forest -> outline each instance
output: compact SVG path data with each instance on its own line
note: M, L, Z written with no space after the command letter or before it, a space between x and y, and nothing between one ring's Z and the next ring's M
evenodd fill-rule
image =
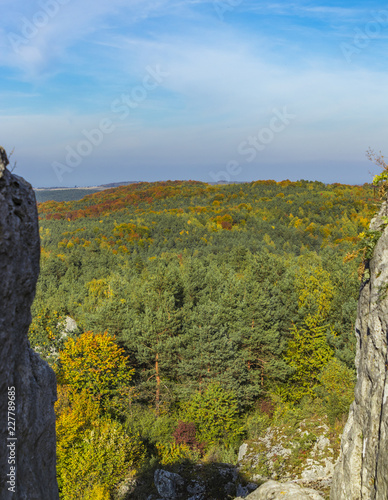
M373 244L378 236L368 231L369 223L379 204L372 184L357 186L286 180L223 185L210 185L192 180L133 184L90 194L80 200L39 202L41 268L29 334L31 346L55 369L58 383L57 419L58 479L62 500L113 499L123 482L154 470L158 464L225 462L235 463L239 445L246 439L252 439L277 420L313 411L325 415L333 428L340 430L353 397L355 344L354 329L358 295ZM67 328L69 317L76 321L76 327Z

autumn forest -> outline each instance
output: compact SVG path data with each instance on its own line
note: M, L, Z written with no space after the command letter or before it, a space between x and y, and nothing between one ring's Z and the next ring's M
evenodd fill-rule
M378 205L373 187L302 181L260 181L242 184L212 185L193 181L179 182L138 183L94 193L75 201L49 201L38 204L41 242L41 270L29 334L31 346L56 370L58 383L57 420L58 480L62 500L111 499L124 480L151 471L159 464L172 465L184 460L196 463L210 461L235 463L239 444L263 431L273 421L307 407L326 415L333 428L340 426L353 398L355 345L354 328L359 290L365 276L365 264L375 235L368 233L369 222Z

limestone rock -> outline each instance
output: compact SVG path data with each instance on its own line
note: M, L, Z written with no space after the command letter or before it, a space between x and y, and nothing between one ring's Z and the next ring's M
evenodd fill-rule
M323 500L323 498L320 494L313 490L308 488L304 488L292 482L282 483L271 480L261 486L249 495L245 497L245 500Z
M326 418L322 417L313 421L302 420L297 429L291 429L285 425L269 427L262 436L243 444L240 448L238 466L240 472L248 479L261 483L270 479L275 480L300 482L303 486L326 490L330 487L337 456L331 445L330 436L330 429L327 424Z
M75 320L69 316L66 316L64 322L62 335L66 336L70 333L72 333L76 331L78 327L78 326Z
M170 500L179 500L183 491L184 485L184 481L182 477L178 474L161 469L157 469L154 474L154 482L156 487L159 494L163 499Z
M188 500L204 500L205 498L206 492L206 488L205 484L201 481L198 481L192 480L188 486L187 487L187 491L189 495L191 495Z
M257 484L251 483L246 483L245 478L239 475L237 467L230 464L222 463L214 463L206 464L202 463L194 464L183 463L175 467L174 472L161 469L157 469L154 474L154 482L155 490L148 498L148 500L213 500L221 498L229 499L238 496L245 496L252 491L257 488ZM133 496L136 497L136 489Z
M388 361L387 343L388 339L388 228L384 228L382 216L388 216L388 203L383 203L379 214L371 222L371 230L384 230L374 249L373 257L369 263L369 272L360 292L356 325L357 351L356 356L357 382L355 390L355 400L350 408L349 417L342 437L340 458L334 473L331 495L331 500L386 500L388 496L388 381L387 373Z
M56 381L52 369L30 349L27 334L31 318L30 309L35 293L35 287L39 272L40 243L39 239L38 220L35 196L30 185L21 178L12 174L5 168L8 162L4 149L0 147L0 355L0 500L16 499L21 500L58 500L58 489L56 479L56 461L55 416L53 406L56 399ZM13 490L10 473L15 475L15 494ZM13 413L16 413L15 430L12 424ZM17 409L13 412L13 398Z
M246 454L248 450L248 445L247 443L243 443L239 448L238 457L238 462L241 462Z
M8 158L5 151L3 147L0 147L0 178L2 177L4 172L6 168L9 163Z

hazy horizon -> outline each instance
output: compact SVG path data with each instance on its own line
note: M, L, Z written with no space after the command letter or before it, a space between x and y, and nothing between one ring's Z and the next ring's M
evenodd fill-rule
M201 181L197 179L161 179L153 181L146 181L142 180L132 181L119 181L110 183L96 184L72 185L54 186L32 186L34 190L54 190L56 189L61 190L84 189L91 189L104 187L108 189L121 186L146 182L152 183L165 182L203 182L211 185L242 184L252 182L258 182L271 180L275 179L256 179L252 181L222 181L218 182L208 181ZM291 182L304 182L302 181L321 182L313 180L301 178ZM367 182L360 184L354 184L338 183L338 184L360 186L367 184L372 184ZM335 181L331 183L323 183L327 185L337 184ZM275 182L289 181L291 179L284 179ZM115 184L114 186L110 186L110 184Z

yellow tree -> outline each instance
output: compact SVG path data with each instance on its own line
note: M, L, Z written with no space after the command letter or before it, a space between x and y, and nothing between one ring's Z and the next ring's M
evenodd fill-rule
M334 294L334 289L330 278L330 274L319 265L305 266L300 269L296 276L295 286L298 292L298 307L300 312L303 316L307 326L319 326L326 322Z
M333 356L333 349L327 344L328 318L334 292L329 273L318 264L303 266L296 276L295 286L298 291L298 304L299 312L304 319L299 326L293 325L291 332L291 337L285 357L286 362L295 370L291 379L293 385L290 395L292 399L298 400L306 394L312 394L315 388L319 383L319 375L322 369Z
M108 500L116 486L133 475L135 468L140 465L144 458L144 449L139 436L126 433L122 425L116 421L101 415L98 402L91 399L85 390L74 394L69 403L67 391L62 388L59 392L59 399L56 404L57 422L57 474L61 497L66 500L86 500L95 499Z
M128 360L124 350L116 342L115 337L111 336L106 332L102 334L96 334L87 331L76 339L68 339L59 355L60 366L59 373L59 383L70 386L72 394L84 391L95 400L99 401L104 410L119 410L125 403L125 397L129 405L132 395L132 389L130 385L134 370L129 367Z

